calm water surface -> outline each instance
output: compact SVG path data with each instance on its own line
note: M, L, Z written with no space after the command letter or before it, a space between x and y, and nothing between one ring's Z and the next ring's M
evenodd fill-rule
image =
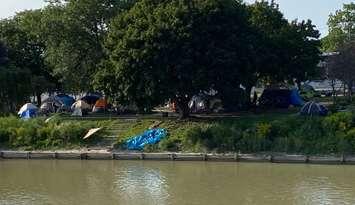
M116 204L129 205L219 205L228 204L283 205L287 204L332 205L355 204L355 166L288 165L279 164L219 163L191 162L108 161L19 161L0 161L0 205L23 205L75 205L79 204L92 205L112 205Z

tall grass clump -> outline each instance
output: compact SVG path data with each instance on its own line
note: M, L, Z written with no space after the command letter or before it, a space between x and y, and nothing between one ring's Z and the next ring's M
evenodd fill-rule
M68 148L82 146L97 141L100 135L96 135L86 141L82 139L86 132L90 129L98 126L96 122L72 121L65 122L58 120L54 120L46 123L42 118L28 120L24 121L15 117L4 117L0 119L0 143L10 148L39 149L64 148Z

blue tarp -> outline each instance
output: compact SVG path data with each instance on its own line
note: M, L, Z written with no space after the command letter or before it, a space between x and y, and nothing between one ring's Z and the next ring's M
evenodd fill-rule
M290 103L295 106L303 106L304 104L304 100L303 102L302 98L299 93L297 89L293 89L292 91L291 89L290 98Z
M126 141L126 145L127 149L132 150L142 150L144 147L146 145L151 144L149 145L155 144L159 142L164 138L167 136L167 132L165 129L161 129L160 128L156 129L151 129L146 131L141 135L140 135L133 137Z
M70 107L71 107L71 106L75 101L73 97L63 94L60 94L56 96L65 106Z

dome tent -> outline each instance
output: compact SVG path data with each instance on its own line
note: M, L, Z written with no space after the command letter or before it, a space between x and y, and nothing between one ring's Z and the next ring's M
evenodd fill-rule
M315 102L311 101L312 102L308 102L301 108L300 113L301 115L308 116L326 116L328 112L327 108L325 106Z
M64 94L60 94L56 95L56 97L57 98L67 107L71 107L72 105L75 101L76 100L72 97L68 95Z
M91 106L84 101L83 100L80 100L76 101L73 105L72 103L71 109L74 110L76 109L89 110L91 109Z
M96 112L94 113L100 112L104 112L107 108L108 105L106 99L104 98L99 98L101 99L97 100L93 108L92 112Z
M91 106L84 101L83 100L80 100L76 101L71 107L72 112L73 110L72 116L82 116L88 112L91 108Z
M56 96L50 96L42 102L42 104L40 108L40 112L44 114L55 113L61 110L65 107L65 104Z
M27 103L21 107L18 113L19 117L23 119L29 119L35 117L37 115L38 107L34 105L31 103Z

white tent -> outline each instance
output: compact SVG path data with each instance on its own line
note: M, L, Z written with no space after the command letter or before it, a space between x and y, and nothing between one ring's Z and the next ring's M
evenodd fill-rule
M21 107L18 113L18 115L22 115L22 113L26 112L28 110L38 110L38 107L31 103L27 103Z
M91 108L91 106L84 101L83 100L79 100L75 102L71 107L72 110L79 109L86 110L90 110Z

